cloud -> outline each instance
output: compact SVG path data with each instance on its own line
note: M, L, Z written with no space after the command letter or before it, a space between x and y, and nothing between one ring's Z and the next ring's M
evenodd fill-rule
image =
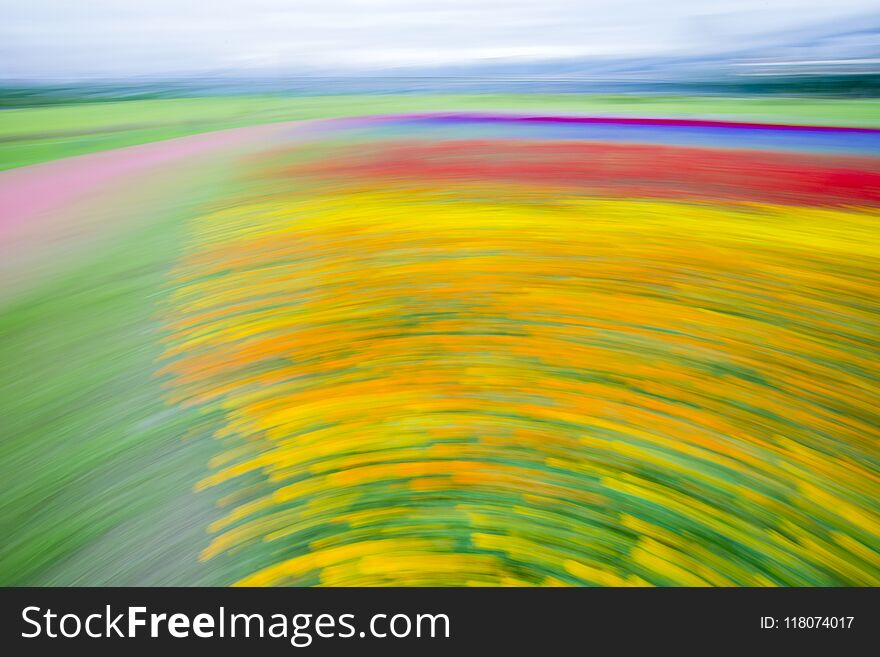
M438 66L488 60L538 60L551 58L699 54L734 48L764 34L871 11L876 0L776 0L770 4L763 0L538 0L211 0L131 0L29 0L6 8L0 32L1 77L160 75L220 71L273 72L310 71L342 72L387 67Z

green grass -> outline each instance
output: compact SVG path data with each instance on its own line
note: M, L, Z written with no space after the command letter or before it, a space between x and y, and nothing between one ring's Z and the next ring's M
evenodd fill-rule
M89 259L79 258L62 273L0 306L0 480L4 481L0 505L0 585L82 585L227 584L242 575L226 573L223 563L199 564L196 556L207 543L205 527L218 516L215 495L192 491L215 449L210 418L165 403L160 381L154 375L161 348L160 302L169 268L179 255L188 218L215 195L226 171L220 163L184 180L196 190L184 198L174 194L174 205L156 204L129 209L128 227L95 244Z

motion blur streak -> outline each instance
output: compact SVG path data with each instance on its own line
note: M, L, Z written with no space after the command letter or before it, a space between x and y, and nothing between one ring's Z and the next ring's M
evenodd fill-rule
M170 404L193 406L222 421L220 447L198 489L221 490L227 514L209 527L214 537L201 558L233 560L242 567L241 585L880 585L878 332L880 159L876 132L803 130L747 125L616 124L611 134L603 124L446 116L350 120L309 143L280 144L252 162L246 181L190 224L185 253L169 276L163 315L166 328L161 369Z

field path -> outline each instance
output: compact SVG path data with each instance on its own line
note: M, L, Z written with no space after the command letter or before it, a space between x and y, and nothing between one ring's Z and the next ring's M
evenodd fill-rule
M198 564L195 556L206 545L205 526L216 517L215 499L191 491L212 452L211 428L190 411L167 408L154 366L159 355L157 305L167 273L180 252L187 223L241 171L242 158L273 145L280 135L301 127L275 124L198 135L69 158L0 172L0 414L3 418L0 478L8 483L0 502L0 526L12 529L0 553L0 582L13 585L206 584L227 583L232 577Z
M295 122L246 127L201 134L73 157L0 172L0 291L0 302L25 291L46 278L72 266L84 255L127 230L138 228L143 222L174 210L173 206L192 198L194 186L210 185L224 176L230 165L242 157L271 146L279 137L308 127Z

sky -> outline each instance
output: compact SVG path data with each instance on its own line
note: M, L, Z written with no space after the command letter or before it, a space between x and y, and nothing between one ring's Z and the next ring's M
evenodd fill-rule
M801 30L831 26L879 11L876 0L591 0L0 0L0 79L21 79L183 75L209 73L342 73L483 63L610 57L701 56L774 41Z

